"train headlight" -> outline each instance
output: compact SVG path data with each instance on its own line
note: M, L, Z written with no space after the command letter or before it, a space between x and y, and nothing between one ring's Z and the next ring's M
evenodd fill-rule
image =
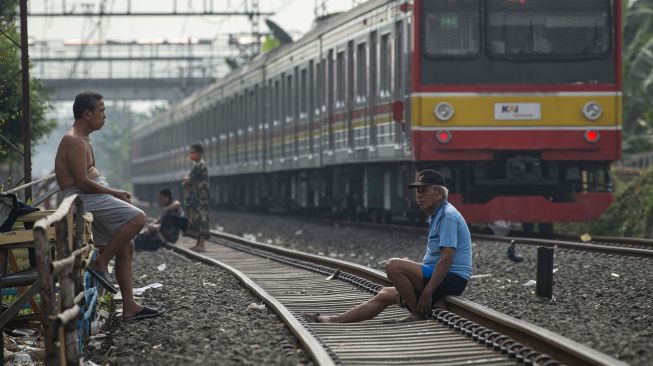
M436 105L436 106L434 110L434 113L437 118L442 121L446 121L450 120L453 116L455 112L454 108L448 103L446 102L441 102Z
M596 121L597 120L602 116L603 110L601 106L596 102L592 101L586 103L583 108L582 111L583 115L588 119L592 121Z

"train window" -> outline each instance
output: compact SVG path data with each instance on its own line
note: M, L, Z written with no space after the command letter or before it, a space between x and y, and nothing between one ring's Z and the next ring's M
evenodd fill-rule
M364 101L367 94L367 73L368 69L367 64L367 48L365 43L360 43L357 47L356 62L357 60L356 75L356 92L357 100Z
M480 53L481 15L481 7L480 0L432 0L424 2L424 17L423 40L424 56L434 58L467 58L476 56Z
M514 59L543 59L572 57L601 58L608 55L610 48L610 0L581 0L572 2L567 0L530 0L526 2L515 2L504 0L491 0L487 2L488 34L488 52L491 57Z
M344 51L337 54L336 67L336 78L337 76L336 85L336 101L337 107L344 103L346 94L345 75L345 55Z
M402 79L405 74L402 69L403 65L403 23L399 21L395 23L395 68L394 77L395 75L394 85L394 89L398 99L403 97L402 93L404 92L403 83Z
M281 82L279 79L275 81L274 105L275 107L275 121L278 123L281 119L281 94L282 90L281 86Z
M392 71L391 66L391 56L390 37L389 33L381 36L380 49L380 91L380 97L388 96L390 92Z
M308 107L308 82L307 69L301 69L301 92L299 96L300 100L300 104L299 108L300 116L303 118L306 114Z
M292 75L287 75L286 79L285 90L286 91L285 96L286 107L285 114L287 118L285 119L287 120L293 116L293 88L292 79L293 81Z

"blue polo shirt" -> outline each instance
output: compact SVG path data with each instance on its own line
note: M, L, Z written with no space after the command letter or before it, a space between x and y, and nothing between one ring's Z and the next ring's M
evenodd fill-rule
M435 266L438 262L441 256L440 247L450 247L455 249L452 263L448 271L454 273L468 280L472 273L472 258L471 235L464 219L457 209L445 200L428 219L429 231L427 246L423 261L425 265L431 266Z

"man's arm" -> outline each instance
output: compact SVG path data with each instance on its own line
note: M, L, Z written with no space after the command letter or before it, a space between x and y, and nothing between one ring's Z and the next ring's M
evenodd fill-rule
M130 195L126 192L112 189L103 186L88 178L87 171L87 163L85 147L83 142L75 138L69 137L65 143L69 146L66 150L66 160L73 178L74 185L76 186L85 193L95 194L102 193L109 194L115 197L128 202L130 201Z
M178 210L181 205L181 203L177 200L175 200L175 201L163 209L163 212L166 213L172 212Z
M441 255L432 275L421 294L418 303L418 314L424 316L429 312L432 306L432 297L433 293L440 285L448 272L453 260L455 248L451 247L440 247L440 253Z

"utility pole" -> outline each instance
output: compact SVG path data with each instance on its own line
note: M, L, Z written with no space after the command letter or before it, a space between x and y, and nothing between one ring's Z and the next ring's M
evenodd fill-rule
M31 126L29 76L28 32L27 25L27 0L20 0L21 57L22 89L22 120L23 134L24 182L29 184L32 180L31 144ZM32 189L30 186L25 189L24 202L30 202L32 198Z

